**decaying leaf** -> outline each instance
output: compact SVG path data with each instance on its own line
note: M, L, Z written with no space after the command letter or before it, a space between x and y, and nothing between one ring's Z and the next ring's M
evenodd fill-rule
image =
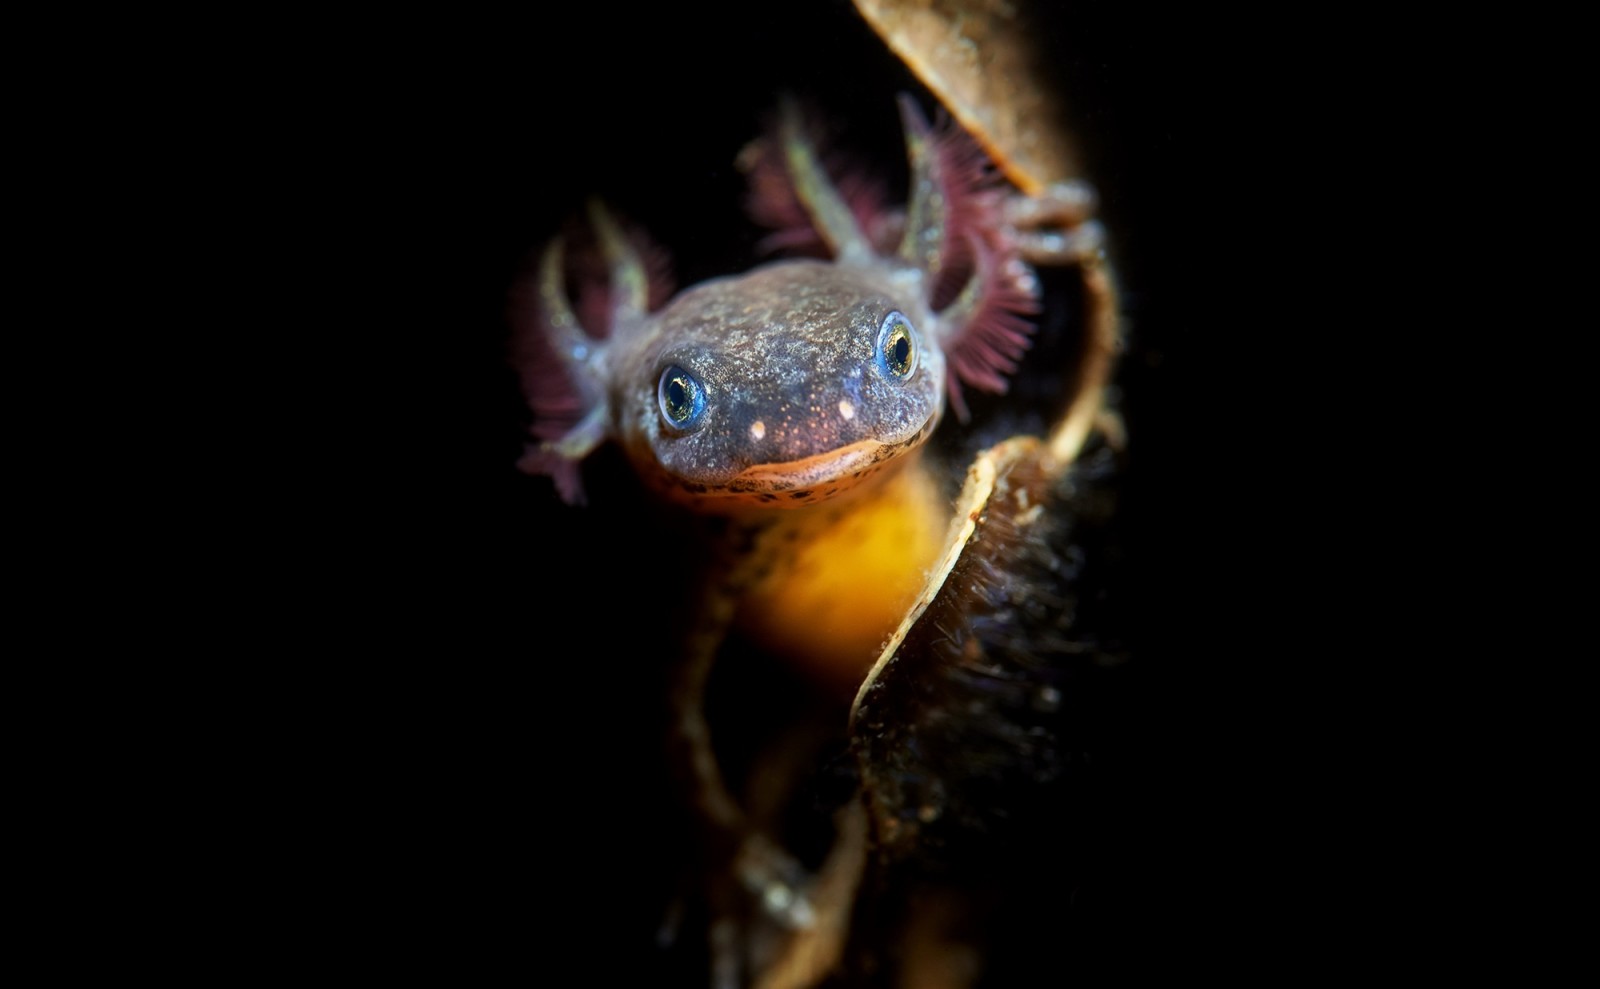
M972 134L976 135L1011 180L1026 193L1033 196L1051 183L1079 176L1078 157L1060 125L1062 118L1057 94L1040 83L1044 76L1037 68L1043 53L1036 50L1026 17L1026 6L1011 0L854 0L856 8L889 46Z

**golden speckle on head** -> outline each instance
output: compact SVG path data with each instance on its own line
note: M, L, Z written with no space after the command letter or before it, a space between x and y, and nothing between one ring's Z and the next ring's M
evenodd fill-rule
M750 433L753 439L760 440L765 436L766 430L764 421L760 420L755 420L750 427Z
M838 410L841 417L848 421L854 418L855 412L855 408L852 402L847 398L841 398L838 404Z

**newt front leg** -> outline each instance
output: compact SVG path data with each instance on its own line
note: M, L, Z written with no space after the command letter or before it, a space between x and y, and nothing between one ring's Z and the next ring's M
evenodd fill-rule
M1094 216L1099 200L1094 188L1084 181L1070 180L1049 184L1036 197L1017 193L1007 197L1003 212L1008 233L1022 255L1036 265L1078 267L1085 291L1085 328L1082 359L1068 366L1071 379L1064 384L1074 401L1052 431L1048 443L1049 457L1059 465L1071 464L1092 432L1098 430L1114 448L1122 448L1126 435L1120 416L1104 402L1104 391L1123 343L1118 308L1118 293L1106 249L1104 228Z

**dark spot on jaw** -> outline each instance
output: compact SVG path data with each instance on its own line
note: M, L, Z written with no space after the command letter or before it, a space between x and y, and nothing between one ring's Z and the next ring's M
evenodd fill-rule
M758 494L757 497L759 501L768 503L779 500L776 495L764 492Z
M809 496L810 492L803 490L789 492L789 497L794 500L801 500L806 498Z

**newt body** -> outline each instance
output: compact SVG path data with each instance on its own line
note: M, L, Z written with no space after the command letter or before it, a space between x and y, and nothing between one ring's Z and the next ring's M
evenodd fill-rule
M606 269L602 285L584 284L581 265L558 239L543 254L535 302L524 314L519 363L534 422L524 470L550 475L568 503L584 500L578 465L602 443L615 443L646 487L694 517L727 520L692 530L706 553L699 583L673 680L674 737L693 806L708 835L713 956L726 960L738 953L723 922L743 912L752 932L770 924L835 945L844 933L818 926L814 901L846 897L865 860L865 819L857 803L841 809L840 840L814 873L773 841L781 809L724 780L704 705L711 669L735 625L762 650L795 660L832 691L825 716L845 721L845 709L968 519L952 500L967 467L933 462L925 447L949 411L966 420L963 388L1002 393L1029 346L1038 288L1027 258L1047 260L1098 250L1082 187L1065 185L1026 203L1006 198L978 145L952 125L930 126L909 98L901 104L911 165L910 200L903 211L888 210L828 174L793 107L785 107L778 134L745 150L756 219L775 230L770 242L826 256L790 258L690 287L669 299L649 273L649 255L597 204L589 216ZM1016 228L1064 219L1075 235L1042 240ZM778 770L757 773L769 794ZM778 943L751 932L745 945ZM579 282L578 306L568 294L569 281Z
M931 127L908 97L901 106L912 169L911 201L902 213L841 194L805 135L798 110L786 104L777 136L746 150L758 217L779 230L773 240L820 249L829 259L790 258L692 286L652 312L650 279L641 253L603 208L592 204L591 218L608 270L606 327L587 333L569 302L562 242L552 243L541 266L533 345L524 348L524 382L535 414L526 470L551 474L568 502L583 500L577 464L602 442L617 442L644 484L692 512L733 517L757 530L736 581L747 623L782 651L823 661L846 653L845 669L858 675L901 616L944 534L950 507L929 479L915 477L920 451L951 405L964 417L961 385L999 392L1028 346L1037 285L1004 221L995 177L976 145L954 126Z

